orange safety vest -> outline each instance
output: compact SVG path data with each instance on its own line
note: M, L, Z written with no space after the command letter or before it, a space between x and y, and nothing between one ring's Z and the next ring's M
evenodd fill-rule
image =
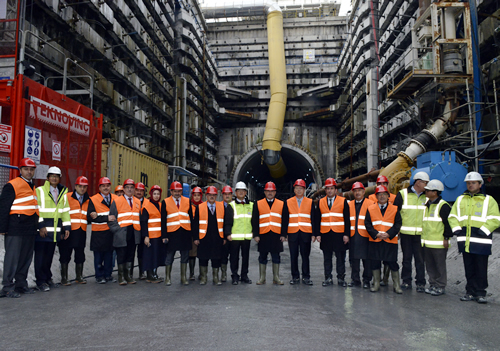
M203 239L206 235L207 230L208 226L208 201L198 205L199 217L199 239ZM223 202L215 202L216 208L216 214L218 231L221 238L225 237L223 234L224 214L225 210Z
M98 216L108 216L109 214L109 208L104 204L102 202L104 199L101 194L102 193L98 193L89 199L93 202L95 210ZM92 222L92 231L104 231L109 230L109 226L106 222L100 223ZM110 205L119 197L113 194L110 194Z
M386 232L393 227L398 208L392 204L388 203L387 208L383 216L380 209L378 204L373 204L368 207L368 211L370 215L371 221L374 229L380 232ZM398 234L392 239L384 239L384 241L394 244L398 244ZM370 241L379 242L382 240L378 238L374 240L370 235Z
M132 209L129 203L125 196L121 196L115 199L115 203L117 210L118 214L117 219L119 225L123 228L129 226L133 224L134 230L141 231L140 222L140 214L141 204L140 200L134 197L132 203Z
M161 202L159 208L159 209L152 203L148 199L144 199L141 214L144 209L149 213L148 228L148 235L150 239L157 238L161 238Z
M36 190L31 188L27 182L21 177L16 177L8 182L13 186L16 196L11 206L10 210L10 214L21 214L31 216L35 214L39 215L38 204Z
M89 200L84 201L82 205L80 205L80 202L76 199L72 197L73 193L66 193L70 209L69 213L71 218L71 230L77 230L81 228L83 231L87 231L87 212L88 208Z
M284 202L278 199L274 199L273 203L271 208L269 207L267 199L262 199L257 202L259 214L259 234L264 234L270 231L281 235L282 218L282 214L284 205Z
M357 223L356 224L356 219L355 200L349 201L350 217L350 225L351 229L350 236L354 236L356 227L357 226L358 233L363 237L369 238L370 236L367 231L365 225L365 218L367 210L370 205L375 204L369 199L365 199L362 204L359 215Z
M191 223L189 213L189 209L191 205L189 200L185 197L181 196L180 205L178 209L175 201L172 196L165 199L167 214L167 232L175 232L181 227L188 231L192 230L191 229Z
M320 231L322 234L327 233L331 231L338 233L343 233L345 228L344 227L344 223L343 212L344 208L345 198L337 195L335 199L330 210L328 206L327 197L322 198L319 202L319 207L321 214L321 227Z
M388 201L390 204L394 204L395 198L396 200L396 195L391 193L390 192ZM378 203L378 201L375 194L370 194L368 198L369 199L375 203Z
M287 204L289 211L289 216L288 233L297 233L299 230L305 233L312 233L311 213L312 205L312 199L303 197L300 208L298 206L297 200L296 196L295 196L287 200Z

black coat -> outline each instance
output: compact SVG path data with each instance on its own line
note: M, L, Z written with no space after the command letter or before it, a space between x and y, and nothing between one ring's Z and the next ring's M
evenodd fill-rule
M344 221L344 233L337 233L330 230L329 232L325 233L321 233L321 212L319 206L319 202L315 209L315 217L316 221L317 235L321 235L320 249L324 251L331 252L341 252L345 251L349 249L349 244L344 244L343 239L344 236L350 236L350 213L348 203L346 199L344 199L343 217Z
M87 237L86 232L80 228L76 230L71 230L69 237L66 240L66 244L71 248L84 248L86 245L86 241ZM90 203L90 200L87 192L83 195L83 199L82 202L85 203L88 199ZM71 197L78 201L78 199L75 191L74 190ZM81 209L82 205L80 205Z
M204 238L202 239L199 238L199 207L197 207L196 210L192 226L193 240L199 240L199 244L197 250L197 256L199 259L206 260L208 259L213 260L220 260L222 257L222 252L224 240L225 239L221 238L218 230L216 210L213 215L209 209L208 212L208 225L206 234Z
M8 183L3 187L2 193L0 196L0 233L8 233L5 235L14 236L36 236L39 224L39 217L36 213L30 216L20 214L18 215L10 215L10 209L16 196L12 184ZM28 183L33 190L36 187L32 184Z
M90 250L100 252L109 251L113 251L113 233L109 230L104 231L92 231L90 243ZM87 210L88 215L87 219L89 224L92 223L108 223L108 216L98 216L96 219L92 220L89 213L95 212L95 207L92 201L93 200L89 200L88 211ZM102 202L106 207L110 207L103 198Z
M258 203L256 202L253 207L252 217L251 222L252 220L253 237L259 237L258 252L265 253L278 253L283 252L283 244L281 238L286 238L286 229L282 224L280 233L276 233L272 231L268 232L264 234L260 234L259 219L260 214L258 207ZM282 217L282 222L287 209L285 212L286 205L286 201L283 206ZM266 201L271 209L273 202Z
M350 237L349 246L349 259L368 259L368 255L369 239L368 237L364 237L360 235L356 226L354 235ZM355 202L356 224L359 217L360 211L365 199L363 199L359 204Z
M377 242L369 241L369 259L377 261L397 262L398 250L398 245L384 241ZM394 224L387 232L389 235L389 239L393 239L399 233L402 223L402 219L399 210L398 210L395 217ZM369 211L367 211L365 219L365 226L370 236L374 239L377 237L378 231L374 229L370 215ZM384 215L387 207L381 210L382 215Z
M173 232L167 232L167 228L166 226L168 213L167 213L165 200L163 200L161 206L161 225L162 239L168 239L167 247L167 251L188 251L192 249L192 228L188 231L181 227L177 230ZM193 207L189 206L188 214L191 222L191 227L193 224L193 217L192 208Z

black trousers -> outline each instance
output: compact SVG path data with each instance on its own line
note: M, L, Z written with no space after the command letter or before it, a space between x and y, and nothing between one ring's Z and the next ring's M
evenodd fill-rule
M425 270L424 257L423 250L421 242L421 235L414 235L400 234L400 239L401 247L403 255L403 266L401 274L401 278L404 284L412 284L412 259L414 258L415 262L416 280L415 278L416 285L420 285L425 286L426 282L425 277Z
M168 250L168 248L167 248L165 265L167 266L171 266L173 264L174 258L176 251L174 250ZM186 265L189 261L189 250L182 250L181 252L180 250L181 258L181 263L186 263Z
M267 264L268 260L268 252L260 252L259 255L259 259L258 257L259 264ZM276 252L277 253L271 253L272 264L273 263L280 264L280 253Z
M310 279L310 263L309 258L311 250L311 239L306 240L301 233L298 233L296 240L289 241L289 245L291 264L291 271L293 279L299 279L300 275L298 267L298 262L299 250L302 260L302 275L303 279Z
M384 265L389 267L391 271L399 271L399 264L395 261L383 261ZM381 270L382 263L381 261L371 260L370 261L370 262L372 270Z
M467 281L466 288L467 294L479 297L486 297L486 289L488 286L487 274L488 260L489 256L487 255L472 254L465 252L463 254L463 259L466 277Z
M28 271L32 261L35 241L35 236L16 236L6 235L4 243L5 249L3 272L3 279L2 283L4 291L10 291L16 288L28 287L27 280Z
M212 268L220 268L221 266L221 260L219 259L215 260L213 259L211 260L210 260L212 264ZM199 259L199 263L200 267L208 267L208 265L209 259Z
M135 252L136 246L134 237L132 237L127 239L127 246L123 247L115 247L117 258L117 263L118 265L128 263L133 263L134 262Z
M68 264L71 260L71 256L73 251L75 252L74 259L75 264L81 264L85 262L85 247L78 247L74 248L69 246L67 240L63 240L58 243L59 248L60 256L59 260L61 264Z
M360 268L361 260L363 263L363 273L362 277L363 279L363 283L368 283L371 281L372 277L372 273L371 260L367 259L352 259L350 260L351 272L351 280L354 282L360 283L361 282L360 277Z
M229 261L229 255L230 251L229 246L229 242L228 240L224 246L223 244L221 255L221 264L223 265L227 265Z
M336 267L337 279L344 279L346 270L345 263L346 255L346 251L335 251L336 261ZM329 279L332 278L333 262L333 251L323 250L324 264L324 271L325 279Z
M47 283L52 279L51 267L56 245L56 242L35 241L34 254L34 262L36 282L37 286Z
M230 257L230 261L231 275L233 279L239 279L240 277L244 279L248 278L249 256L251 240L233 240L229 242ZM241 269L241 273L242 274L238 275L239 263L240 249L241 251L241 256L242 260Z

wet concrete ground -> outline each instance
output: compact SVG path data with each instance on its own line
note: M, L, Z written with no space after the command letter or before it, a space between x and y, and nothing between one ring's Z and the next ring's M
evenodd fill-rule
M283 286L273 286L271 269L268 265L267 285L255 286L258 274L256 246L252 244L250 274L253 284L233 286L228 283L222 286L205 285L200 287L197 281L188 286L181 286L179 282L179 260L174 263L172 286L147 284L143 281L124 287L113 284L97 285L91 277L88 284L54 289L47 293L40 292L17 299L0 299L0 350L54 350L58 349L155 350L498 350L500 343L499 323L500 316L498 303L493 299L486 305L458 301L462 291L451 287L446 295L438 297L409 291L400 296L392 292L392 283L376 294L360 288L322 287L322 253L316 245L311 255L313 286L289 286L289 250L285 243L281 276L287 283Z

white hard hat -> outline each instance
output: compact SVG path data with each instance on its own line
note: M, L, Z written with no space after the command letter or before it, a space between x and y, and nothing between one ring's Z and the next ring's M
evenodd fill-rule
M426 181L430 181L429 175L425 172L421 171L419 172L417 172L413 177L414 181L419 180Z
M479 181L482 185L484 182L482 176L477 172L469 172L466 176L464 180L465 182L470 181Z
M53 166L48 169L47 175L51 174L55 174L57 175L62 176L62 172L61 172L60 168Z
M444 191L444 186L442 182L436 179L430 180L429 183L423 188L427 190L440 191L440 192Z
M241 181L240 181L236 183L235 190L239 190L239 189L243 190L247 190L248 191L247 187L245 183Z

